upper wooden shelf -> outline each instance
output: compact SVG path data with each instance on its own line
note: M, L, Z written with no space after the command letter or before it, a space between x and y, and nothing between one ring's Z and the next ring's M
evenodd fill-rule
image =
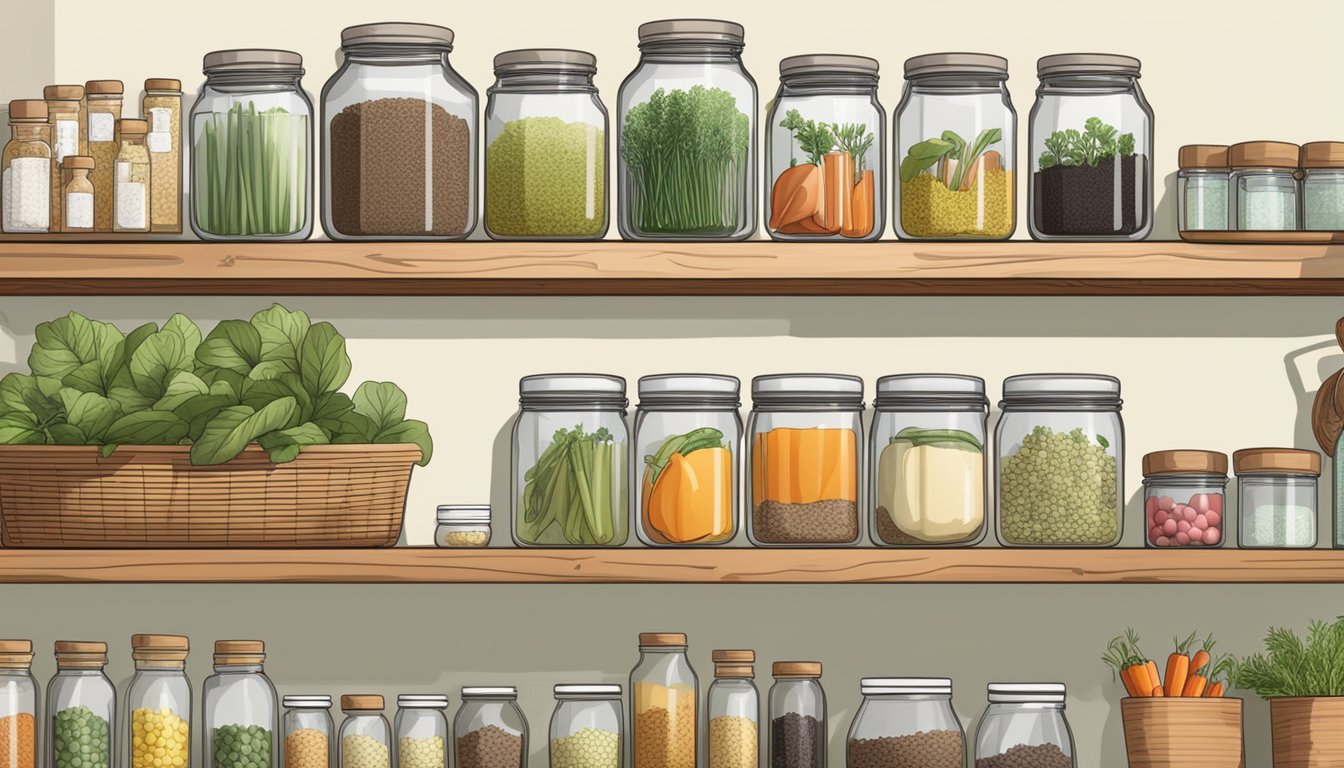
M1087 550L956 549L936 550L851 549L654 549L644 548L545 550L501 548L456 551L429 548L398 548L374 550L0 550L0 583L704 583L1025 583L1029 584L1274 583L1344 583L1344 552L1325 550L1262 551L1229 549L1186 551L1131 549Z
M1102 243L915 243L907 242L790 244L770 242L656 244L607 241L592 243L332 243L209 243L182 241L80 243L57 236L0 239L0 295L946 295L1344 295L1344 245L1200 245L1178 242Z

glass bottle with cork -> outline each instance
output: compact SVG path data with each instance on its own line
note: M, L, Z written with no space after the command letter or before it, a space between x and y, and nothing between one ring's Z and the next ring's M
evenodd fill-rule
M12 137L4 147L0 166L3 182L3 199L0 203L3 213L3 231L9 233L37 233L51 231L52 155L47 104L40 100L14 100L9 103L9 121Z
M0 743L9 745L0 755L0 768L36 768L36 717L38 710L38 686L31 672L33 648L30 640L0 640Z
M61 184L57 194L62 198L61 211L62 218L60 231L68 233L90 232L94 231L95 190L91 177L96 164L93 157L85 155L72 155L65 158L61 168Z
M759 768L759 693L754 681L755 652L751 650L714 650L711 657L715 665L714 680L709 687L706 698L706 716L704 728L706 735L706 763L709 768Z
M770 724L769 753L770 765L774 768L826 768L826 728L827 720L825 695L820 683L822 668L821 662L803 661L783 661L772 664L772 671L775 681L769 692L768 705Z
M116 158L120 148L120 127L124 98L124 84L117 80L96 80L85 83L87 128L85 132L88 154L95 158L95 168L91 176L95 190L95 232L112 232Z
M130 768L188 768L190 761L192 691L184 669L190 648L188 638L183 636L142 634L132 636L131 642L136 671L127 692L128 730Z
M346 718L340 727L338 747L340 768L390 768L390 728L383 714L384 698L380 695L365 694L361 695L342 695L341 706Z
M687 658L687 638L684 633L639 633L640 659L630 675L631 716L633 768L695 768L697 756L697 704L699 697L698 679Z
M57 672L48 685L45 745L46 766L78 766L82 768L111 768L115 742L112 724L116 722L116 691L104 671L108 660L106 642L58 641L55 645Z
M202 693L205 727L203 736L204 768L274 768L274 736L277 720L277 705L275 688L264 672L265 647L263 642L250 640L222 640L214 643L214 674L206 679Z
M284 745L284 768L330 768L333 752L331 742L335 729L333 720L329 711L332 705L332 697L324 695L295 695L284 697L282 703L286 710L283 721Z
M181 208L182 177L181 172L182 103L183 96L180 79L152 78L145 81L141 112L149 127L147 142L151 167L150 200L150 231L156 233L180 233L182 229Z
M150 155L147 144L148 125L145 120L135 119L120 120L120 147L116 160L115 175L113 232L149 232L149 224L151 177Z
M87 154L87 141L82 127L85 119L84 88L80 85L49 85L44 88L43 96L48 106L48 122L51 127L53 160L52 175L51 231L64 231L62 226L62 209L64 202L60 178L61 168L66 157Z

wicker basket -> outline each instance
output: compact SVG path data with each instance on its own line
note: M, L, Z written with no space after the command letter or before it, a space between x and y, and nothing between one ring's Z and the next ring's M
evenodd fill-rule
M1121 701L1123 727L1129 768L1239 768L1245 765L1243 739L1242 699L1233 697L1203 698L1170 697L1144 698L1129 697Z
M292 463L273 465L264 450L252 445L230 463L213 466L191 466L188 446L124 446L105 459L96 446L0 446L0 542L11 548L74 548L375 547L393 545L399 536L412 466L422 458L417 445L319 445L304 449Z

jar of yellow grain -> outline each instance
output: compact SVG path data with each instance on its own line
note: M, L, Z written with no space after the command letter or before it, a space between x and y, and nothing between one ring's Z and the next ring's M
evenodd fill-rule
M1003 57L976 53L937 53L910 58L904 64L906 83L895 117L898 180L894 185L896 229L900 239L930 240L967 239L1008 240L1015 228L1014 162L1017 118L1006 87L1007 61Z
M192 692L184 670L189 648L188 638L183 636L143 634L132 636L132 655L137 668L128 691L130 768L187 768L190 764L190 731Z
M341 699L341 707L346 716L339 733L339 768L390 768L391 761L390 740L390 728L382 713L385 701L381 695L343 695Z
M448 696L439 694L398 695L398 710L394 723L396 739L396 761L398 768L445 768L448 764L448 742L449 730L445 712L449 704Z
M332 752L330 744L334 731L334 723L329 710L332 705L332 697L324 695L292 695L284 697L282 703L286 710L283 723L284 743L284 768L330 768Z

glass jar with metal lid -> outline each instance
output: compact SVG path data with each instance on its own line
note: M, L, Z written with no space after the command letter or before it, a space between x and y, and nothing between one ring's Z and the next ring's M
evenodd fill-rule
M37 749L38 685L30 670L34 655L32 642L28 640L0 640L0 742L10 745L0 756L0 768L35 768L37 764Z
M1048 547L1052 546L1109 547L1121 541L1124 500L1123 467L1123 430L1119 379L1110 376L1090 374L1034 374L1009 377L1004 384L1001 416L996 427L997 479L997 536L1004 546Z
M488 546L491 536L491 507L487 504L475 505L442 505L437 508L435 542L437 546L449 548L476 548Z
M1073 735L1065 716L1066 689L1062 683L989 683L988 688L988 705L977 726L973 764L979 768L1003 768L1026 765L1042 768L1072 768L1075 764Z
M524 377L520 382L520 410L513 428L512 532L515 543L522 546L621 546L628 537L628 484L625 379L616 376L587 374L543 374Z
M754 234L757 222L756 120L759 113L756 84L743 65L744 27L733 22L702 19L677 19L647 22L639 27L640 62L619 90L619 229L623 240L743 240Z
M633 768L696 768L698 751L698 708L699 694L698 679L687 657L687 638L684 633L639 633L639 660L630 675L629 683Z
M3 216L0 229L7 233L44 233L50 231L52 223L52 177L53 157L47 104L40 100L14 100L9 103L9 123L12 135L0 155L0 174L3 178L3 199L0 212Z
M1283 142L1257 141L1233 145L1229 152L1236 228L1240 231L1293 231L1301 229L1300 189L1298 177L1300 150L1297 145Z
M550 723L549 755L551 768L620 768L623 764L623 721L620 685L583 684L579 685L555 685L554 690L556 704Z
M1303 212L1302 229L1312 231L1344 231L1344 142L1330 142L1324 141L1303 144L1300 153L1302 204Z
M528 49L503 52L494 58L495 84L489 89L486 109L485 210L486 233L497 240L600 240L608 228L607 156L609 121L595 84L596 57L590 53L563 49Z
M747 528L751 543L761 546L855 545L861 537L858 498L863 442L863 381L859 377L828 374L786 374L755 377L752 383L753 408L748 425L749 440L747 462L751 472L751 494Z
M475 228L477 199L476 139L478 128L478 97L476 91L455 71L449 60L455 38L452 29L428 24L376 23L347 27L341 33L342 64L322 89L323 123L322 224L329 237L339 240L453 240L465 238Z
M400 768L445 768L448 764L448 747L449 731L445 711L449 704L447 695L430 694L426 695L399 695L397 699L398 709L394 724L396 752L396 765Z
M1314 451L1280 448L1255 448L1236 451L1232 456L1238 484L1239 545L1244 548L1313 548L1317 542L1317 489L1321 466L1320 454Z
M861 683L862 702L849 729L846 749L848 766L859 768L893 765L919 766L923 768L963 768L965 761L966 737L951 703L952 681L947 678L862 678Z
M1192 450L1170 450L1146 454L1143 458L1145 513L1145 545L1151 547L1221 546L1224 538L1225 498L1228 465L1227 456L1219 452Z
M1028 192L1029 224L1032 237L1039 240L1143 240L1150 234L1153 224L1153 113L1139 85L1141 62L1135 57L1107 54L1077 53L1046 56L1038 61L1037 70L1040 81L1030 119L1029 159L1032 178Z
M191 169L191 229L204 240L305 240L312 233L313 106L302 86L302 57L295 52L265 49L219 50L205 55L202 65L206 80L190 113Z
M265 647L263 642L250 640L222 640L216 642L214 648L214 674L205 680L202 694L205 726L203 742L205 768L270 768L274 765L275 745L274 734L278 720L275 688L264 672Z
M1229 147L1220 145L1186 145L1179 150L1178 193L1178 228L1180 232L1195 231L1226 231L1232 229L1229 199Z
M886 113L877 96L879 64L875 59L848 55L814 54L784 58L780 63L780 85L767 116L766 168L770 183L766 189L766 208L769 212L769 235L776 240L876 240L885 230Z
M905 83L902 100L896 111L896 153L900 179L895 187L898 235L903 239L960 239L1001 240L1011 237L1016 224L1015 161L1017 119L1006 85L1008 66L1006 58L980 53L938 53L914 57L905 61Z
M984 381L976 377L941 374L913 374L881 377L878 381L869 455L870 536L877 546L972 546L984 537L987 501L985 490L987 467L985 452L988 406Z
M768 715L770 723L769 752L770 765L782 768L825 768L827 752L827 716L825 695L820 683L822 668L821 662L801 661L783 661L772 664L772 673L775 680L768 693Z
M341 695L341 708L346 717L339 729L338 751L340 768L391 768L390 728L382 712L385 706L384 699L380 694Z
M751 650L720 649L712 652L711 658L715 665L714 680L709 687L706 697L704 735L705 765L709 768L759 768L759 719L760 715L759 694L754 681L755 652Z
M293 695L284 697L282 703L286 710L283 718L284 758L283 764L285 768L330 768L334 754L331 743L335 732L335 726L329 710L332 705L332 697L325 695Z
M190 648L188 637L173 635L133 635L131 643L136 670L127 693L128 722L124 725L129 746L130 768L189 768L190 760L192 708L192 690L184 669Z
M114 726L116 722L116 693L113 684L105 673L107 646L106 642L58 641L55 645L57 672L49 683L46 698L45 751L47 767L110 768L117 753Z
M736 377L702 374L666 374L641 377L638 384L640 399L634 421L635 456L643 459L635 464L632 485L637 486L637 532L641 541L652 546L714 545L729 542L735 537L738 525L739 472L742 425L738 411L740 382Z
M465 687L461 689L462 702L454 720L453 729L456 757L455 765L459 768L525 768L528 752L528 725L522 711L517 704L517 688L510 687Z

